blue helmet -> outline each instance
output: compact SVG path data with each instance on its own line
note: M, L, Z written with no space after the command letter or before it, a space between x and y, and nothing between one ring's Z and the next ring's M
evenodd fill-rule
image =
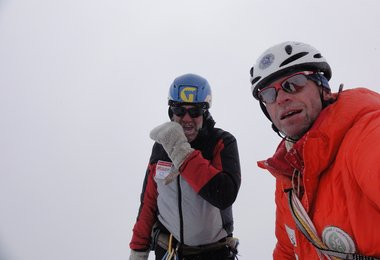
M211 102L212 98L210 85L206 79L198 75L194 74L185 74L176 78L171 85L169 91L168 102L169 106L174 106L179 104L196 104L201 106L205 109L211 108Z

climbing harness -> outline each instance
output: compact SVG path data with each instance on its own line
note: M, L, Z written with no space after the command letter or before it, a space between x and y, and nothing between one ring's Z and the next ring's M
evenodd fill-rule
M230 255L228 259L237 259L237 255L238 251L237 248L239 244L239 239L234 237L227 237L219 242L201 246L190 246L184 245L178 242L176 243L174 239L172 234L161 233L158 237L157 244L162 248L167 250L162 260L178 260L180 255L186 259L186 256L190 258L197 255L201 255L211 253L220 250L224 248L228 249L230 251Z

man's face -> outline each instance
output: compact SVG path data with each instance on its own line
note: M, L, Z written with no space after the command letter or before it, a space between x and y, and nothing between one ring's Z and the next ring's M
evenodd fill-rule
M192 118L187 110L186 113L182 116L176 115L176 113L173 113L173 120L181 125L187 138L189 142L191 142L197 138L199 131L202 127L203 123L203 116L202 114L198 116ZM180 106L186 110L191 109L195 109L195 106L189 105Z
M270 85L272 86L276 86L277 90L277 97L273 103L266 103L266 107L272 121L279 130L287 136L295 140L297 140L303 136L310 128L318 116L322 109L322 105L320 97L322 89L310 80L305 81L303 87L297 87L296 91L292 93L288 93L277 86L283 83L285 79L289 78L289 76L278 79ZM331 97L331 93L324 93L325 98Z

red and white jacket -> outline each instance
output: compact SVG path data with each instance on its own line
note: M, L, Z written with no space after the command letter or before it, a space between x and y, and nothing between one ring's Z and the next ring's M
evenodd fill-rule
M233 135L223 130L213 127L190 144L195 149L186 159L179 170L180 174L173 182L166 184L159 172L166 167L172 166L170 159L161 145L157 143L154 144L149 164L146 173L141 196L141 203L136 222L133 229L133 235L129 247L134 250L147 250L150 246L152 229L157 220L179 241L183 238L183 243L190 246L195 246L213 243L227 236L232 234L233 228L232 205L237 196L241 181L239 156L236 140Z

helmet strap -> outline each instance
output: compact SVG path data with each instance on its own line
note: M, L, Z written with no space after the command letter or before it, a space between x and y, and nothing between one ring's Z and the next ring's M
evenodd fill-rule
M259 102L261 109L267 118L272 122L272 121L268 112L265 105L262 101L259 101Z
M173 113L170 106L168 108L168 115L170 119L171 121L173 117Z
M215 127L215 122L210 113L209 110L206 110L203 116L203 124L201 129L199 130L198 135L201 137L207 136L210 130Z

